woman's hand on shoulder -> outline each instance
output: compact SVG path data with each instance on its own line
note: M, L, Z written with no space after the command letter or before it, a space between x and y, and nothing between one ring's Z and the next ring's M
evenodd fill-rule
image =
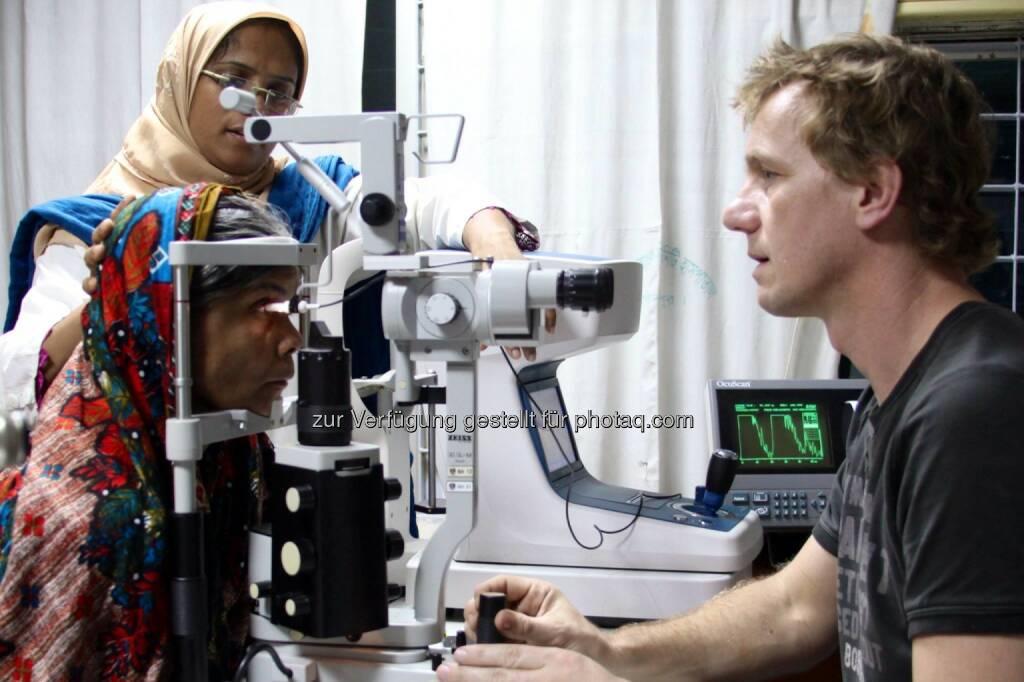
M90 295L94 293L98 287L97 268L106 255L104 241L109 237L113 230L115 221L121 210L136 198L132 195L123 197L107 218L101 221L94 230L92 236L92 246L87 248L84 257L85 262L90 271L90 275L83 281L83 289Z

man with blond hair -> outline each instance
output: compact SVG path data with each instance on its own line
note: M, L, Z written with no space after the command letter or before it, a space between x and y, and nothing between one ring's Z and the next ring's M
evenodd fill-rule
M978 192L986 177L989 160L978 92L945 57L928 48L858 34L799 51L779 41L753 64L735 102L747 122L746 182L722 216L726 228L745 234L760 306L774 315L820 317L834 346L863 371L871 386L862 397L848 439L847 455L822 518L794 560L770 577L746 583L677 618L601 632L583 618L553 586L513 576L494 578L477 589L507 592L511 609L500 612L495 624L514 644L463 647L437 674L446 682L481 680L609 680L758 679L808 667L838 649L846 680L1024 680L1024 529L1017 492L1024 470L1024 323L1011 312L982 300L966 278L991 263L997 246L988 220L978 206ZM474 631L478 613L467 604L467 629Z

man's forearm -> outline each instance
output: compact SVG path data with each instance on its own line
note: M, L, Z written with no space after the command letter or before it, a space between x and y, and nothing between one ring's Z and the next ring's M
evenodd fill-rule
M518 256L519 250L514 237L514 227L500 210L491 208L482 210L473 215L466 225L463 232L463 241L466 248L476 255L482 255L508 258Z
M624 627L611 634L608 639L607 659L599 661L616 674L632 680L754 679L805 668L829 653L835 646L834 614L808 614L805 609L795 608L786 592L784 580L777 574L767 578L748 582L720 595L693 611L673 619Z

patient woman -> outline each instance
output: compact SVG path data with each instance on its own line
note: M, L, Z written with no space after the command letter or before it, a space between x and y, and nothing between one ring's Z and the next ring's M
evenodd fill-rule
M15 680L153 680L170 678L167 514L171 510L169 468L164 449L165 422L174 410L173 292L167 256L171 240L220 240L291 233L289 226L262 203L216 184L195 184L182 189L166 189L134 201L121 212L107 246L96 292L79 317L85 335L43 397L27 463L18 470L0 470L0 670ZM292 358L302 339L286 315L264 311L264 304L290 299L300 281L296 267L203 266L191 272L193 394L196 411L241 407L266 415L293 371ZM211 680L228 679L238 662L247 627L248 602L245 596L246 525L258 519L263 495L262 463L271 453L264 437L242 438L208 448L198 468L199 499L208 512L206 529L217 542L208 552Z
M120 197L145 194L161 187L206 181L236 186L286 210L292 233L302 241L323 240L321 225L327 214L327 206L294 169L271 157L272 145L249 145L242 136L243 115L222 109L218 99L223 88L232 85L256 93L260 111L268 116L295 112L307 78L307 52L304 34L294 21L273 7L237 2L202 4L187 14L169 39L158 71L155 96L126 135L121 150L87 190L104 196L52 202L31 210L19 226L12 248L8 315L0 345L0 407L8 409L32 404L81 338L79 312L86 299L80 284L89 273L81 258L95 226L111 212ZM407 225L413 248L467 248L475 255L502 258L520 258L520 249L536 248L536 238L488 196L449 179L429 179L406 182ZM334 155L316 161L354 200L361 183L356 171ZM350 334L347 339L357 364L363 359L365 339ZM360 222L355 210L345 218L348 238L359 236ZM361 319L354 307L346 306L345 319Z

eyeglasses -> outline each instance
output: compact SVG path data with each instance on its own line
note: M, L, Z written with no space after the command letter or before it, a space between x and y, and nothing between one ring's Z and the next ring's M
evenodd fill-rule
M222 89L232 87L247 91L256 96L257 100L257 107L260 113L268 115L289 115L302 105L292 97L276 91L257 86L248 79L234 75L220 74L204 69L200 73L209 77L218 82Z

